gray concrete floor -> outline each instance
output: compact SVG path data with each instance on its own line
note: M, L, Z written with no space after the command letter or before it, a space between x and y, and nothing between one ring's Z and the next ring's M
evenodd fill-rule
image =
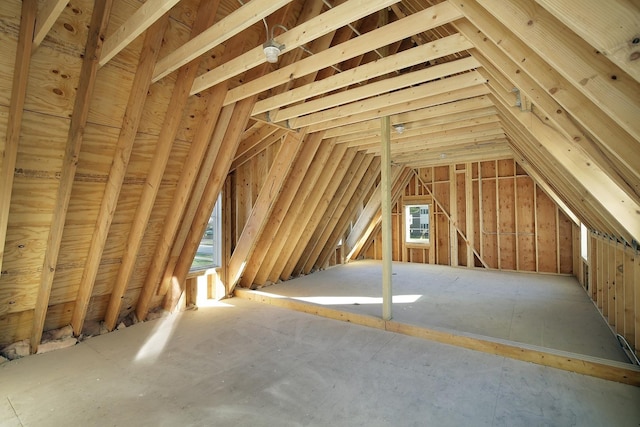
M640 422L640 388L581 375L262 304L235 298L207 307L151 321L82 342L74 347L21 359L0 365L0 425L6 426L546 426L638 426Z
M584 290L574 277L460 268L410 263L393 263L393 320L423 327L440 328L475 334L628 363L628 359L611 330ZM323 305L340 310L381 317L381 286L382 265L380 261L364 260L339 266L259 289L265 292Z

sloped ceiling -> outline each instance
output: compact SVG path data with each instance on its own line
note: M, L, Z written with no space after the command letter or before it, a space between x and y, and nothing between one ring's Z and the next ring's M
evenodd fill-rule
M78 335L87 319L102 321L112 330L118 319L133 309L143 318L171 292L172 278L183 279L214 202L229 172L275 143L282 144L266 182L279 185L280 211L327 194L327 206L340 190L350 195L370 192L379 170L380 117L389 116L392 124L392 157L399 183L405 168L514 157L550 196L590 228L631 244L640 238L640 9L633 1L515 0L396 1L392 0L200 0L100 0L7 0L0 3L0 126L4 136L0 200L0 344L30 337L34 351L44 330L71 323ZM254 254L259 242L277 240L281 246L288 235L269 235L274 197L262 192L229 261L229 288L240 280L252 256L251 277L268 257ZM341 220L313 219L310 212L300 242L314 242L318 258L328 242L339 237ZM307 271L309 254L302 247L270 261L268 273L287 277L293 271ZM266 64L262 45L272 33L283 48L277 64ZM297 196L298 185L281 185L313 175L315 187ZM311 163L315 156L325 159L322 168Z

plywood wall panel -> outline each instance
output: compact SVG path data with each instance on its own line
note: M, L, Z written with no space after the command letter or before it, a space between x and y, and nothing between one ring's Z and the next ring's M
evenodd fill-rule
M566 274L576 273L573 270L573 255L572 232L573 222L561 212L558 210L558 233L559 263L560 261L559 269L559 273Z
M31 332L33 321L33 310L22 311L22 312L0 315L0 347L4 347L5 345L28 338Z
M54 179L59 179L58 175L62 167L62 160L67 139L69 120L26 111L23 116L21 135L16 162L16 168L32 172L38 176ZM4 136L6 131L3 127L0 131Z
M556 222L556 207L552 200L541 190L537 187L536 191L537 231L537 242L539 257L538 269L542 272L548 272L553 273L557 272L557 259Z
M106 182L101 180L97 182L85 181L80 181L76 180L73 185L71 197L66 218L66 223L72 225L95 225L102 198L106 186Z
M85 136L83 140L82 149L79 156L76 177L77 180L88 180L93 177L97 180L101 180L105 182L109 173L115 150L120 130L116 128L105 126L97 125L89 123L85 128Z
M2 55L0 55L0 106L9 106L13 79L13 72L15 64L16 50L18 37L21 9L21 0L5 0L0 2L0 46L2 46ZM4 131L1 135L5 135Z
M3 274L0 278L0 316L12 313L16 313L32 309L34 308L39 288L40 274L38 271L26 272L22 271L15 274Z
M12 196L12 200L9 215L8 228L17 227L42 226L49 227L52 219L52 213L55 203L55 198L58 187L58 182L54 180L45 179L15 175Z

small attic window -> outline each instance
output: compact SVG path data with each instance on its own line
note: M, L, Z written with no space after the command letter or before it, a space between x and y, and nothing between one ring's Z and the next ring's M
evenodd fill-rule
M424 244L429 243L430 231L430 204L413 204L411 205L405 205L405 219L406 231L405 229L406 242L411 243L420 243Z
M221 195L219 195L210 217L206 228L194 258L190 271L200 270L217 267L221 266L222 226L221 215L222 211L221 206L222 202Z

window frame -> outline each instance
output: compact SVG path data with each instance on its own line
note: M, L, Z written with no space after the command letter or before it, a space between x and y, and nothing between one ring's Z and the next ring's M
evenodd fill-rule
M428 247L431 245L431 241L433 218L433 207L431 198L419 197L421 198L410 198L406 197L403 201L402 206L402 215L403 227L402 234L404 245L407 246ZM410 226L408 210L412 207L420 207L423 206L428 206L428 239L416 239L409 237L409 232Z
M222 267L222 242L223 238L222 233L222 193L219 195L213 208L206 227L200 242L199 247L203 245L204 240L212 240L211 262L206 264L198 263L196 266L196 260L198 257L197 249L189 271L190 273ZM205 239L210 231L211 239Z

